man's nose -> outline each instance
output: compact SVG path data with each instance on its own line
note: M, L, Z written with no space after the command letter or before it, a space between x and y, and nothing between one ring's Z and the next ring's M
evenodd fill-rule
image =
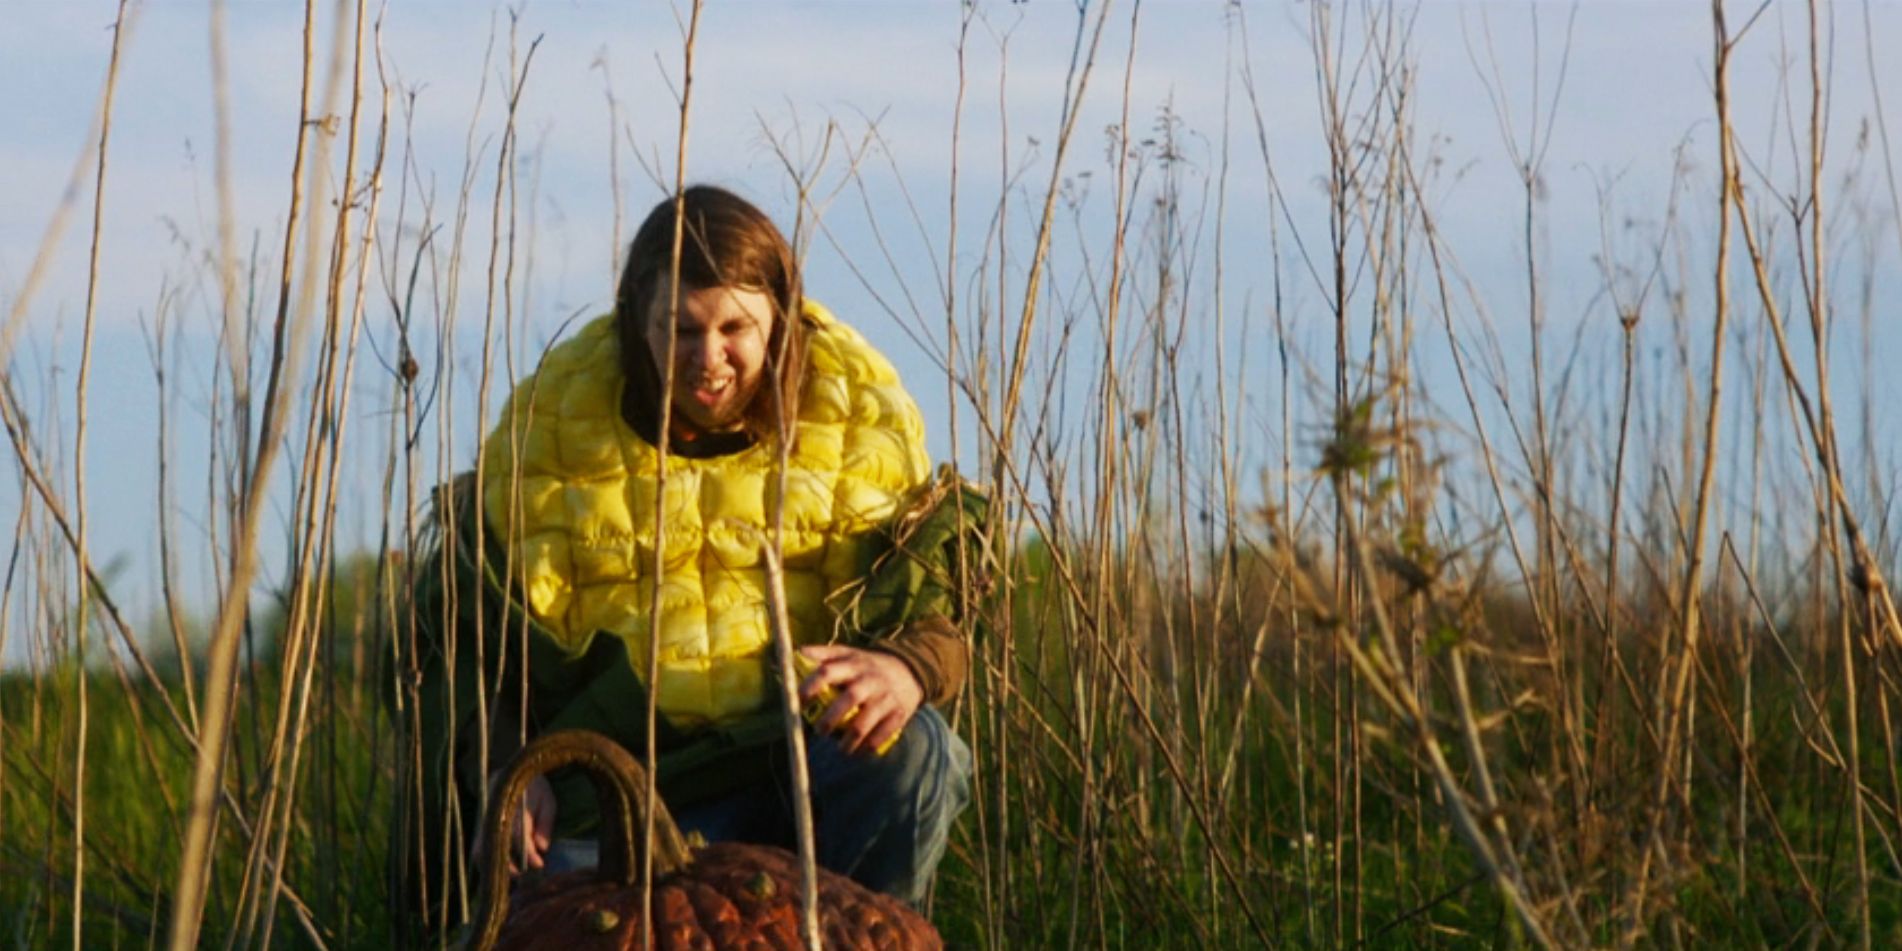
M683 340L680 350L680 357L683 364L695 369L711 369L717 367L722 349L709 337L699 337L689 342Z

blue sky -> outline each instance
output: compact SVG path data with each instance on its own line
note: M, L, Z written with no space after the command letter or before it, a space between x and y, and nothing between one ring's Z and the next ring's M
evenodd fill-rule
M1641 224L1659 219L1679 157L1713 169L1708 5L1687 0L1570 4L1426 2L1413 11L1418 136L1446 159L1435 202L1439 225L1488 307L1508 363L1523 357L1522 286L1521 196L1485 79L1495 74L1517 137L1565 68L1543 172L1540 239L1554 339L1609 323L1596 272L1602 187L1611 216ZM700 28L688 176L736 187L786 222L794 210L776 141L815 144L830 121L839 135L822 183L842 180L844 144L879 136L812 247L807 286L894 357L934 421L952 414L939 373L913 338L943 321L932 309L947 236L959 17L956 3L713 1ZM152 493L158 401L144 335L164 287L181 288L174 418L180 483L201 495L215 323L202 257L216 234L206 4L140 4L113 110L88 456L96 558L127 557L125 596L137 618L152 605L157 524ZM522 220L535 226L521 343L532 352L573 315L602 310L610 293L614 251L607 91L619 102L623 237L661 192L630 153L657 156L659 174L672 178L680 24L667 4L542 2L518 8L516 52L540 38L520 108ZM1219 345L1264 381L1274 366L1255 313L1269 294L1267 181L1240 75L1249 66L1293 232L1320 241L1326 228L1309 4L1154 1L1142 5L1130 86L1133 128L1148 128L1166 104L1182 121L1188 189L1211 187L1228 157L1225 296L1237 314ZM0 293L0 314L12 309L98 106L114 3L13 1L0 39ZM464 252L485 255L510 15L472 3L396 1L385 10L381 52L399 100L413 93L411 202L426 188L446 210L474 142L476 203ZM981 3L966 46L959 255L976 262L1007 160L1034 193L1047 178L1077 19L1071 2ZM241 241L276 255L287 201L299 79L300 18L294 4L232 2L228 14L235 203ZM51 455L68 462L91 192L90 177L13 353L13 370ZM1902 41L1902 4L1832 7L1831 150L1842 169L1882 90L1893 136L1902 136L1902 68L1879 54ZM1780 60L1806 69L1800 5L1780 4L1756 25L1734 68L1740 132L1772 182L1792 176ZM1110 200L1105 128L1119 121L1131 6L1114 12L1065 174L1092 183L1081 226L1105 222ZM356 497L373 497L392 394L387 378L367 363L351 407L361 442L346 477ZM1295 345L1320 359L1333 333L1320 316L1321 289L1292 278L1287 289ZM1887 189L1878 189L1875 294L1892 324L1898 243ZM1280 453L1279 410L1266 383L1247 391L1248 447L1258 465ZM1709 255L1710 195L1686 197L1692 255ZM372 537L373 510L348 506L339 520L348 545ZM481 269L464 273L458 321L480 320ZM444 399L466 420L476 409L472 371ZM389 316L372 292L366 333L389 345ZM462 426L448 448L450 468L473 458L473 430ZM0 478L0 523L14 524L20 486ZM203 505L185 501L182 527L203 533ZM952 456L947 426L933 425L933 454ZM1354 14L1341 13L1349 51L1360 48ZM1080 246L1064 246L1055 260L1081 269ZM1883 453L1893 453L1895 426L1874 429ZM382 217L394 221L397 181L390 181ZM1424 354L1426 373L1444 372L1445 358ZM329 9L317 47L328 49Z

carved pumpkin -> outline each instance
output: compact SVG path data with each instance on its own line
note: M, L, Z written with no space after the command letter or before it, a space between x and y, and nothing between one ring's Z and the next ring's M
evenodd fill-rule
M585 730L555 731L530 742L514 760L484 822L489 850L473 946L479 949L635 949L641 947L643 914L639 840L646 792L645 774L629 753L607 738ZM652 946L656 951L738 949L800 949L801 873L797 857L784 849L724 842L694 849L687 845L661 802L653 802ZM506 851L513 838L527 784L538 774L572 764L591 774L600 803L599 868L552 875L511 895ZM819 928L826 948L901 951L942 948L940 937L929 923L899 900L870 890L840 875L821 869L818 873Z

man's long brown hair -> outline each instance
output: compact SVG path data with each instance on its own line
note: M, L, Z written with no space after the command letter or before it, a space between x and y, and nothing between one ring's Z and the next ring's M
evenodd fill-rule
M804 330L801 314L801 282L792 248L769 218L753 204L718 186L697 185L686 188L681 204L683 226L679 271L680 293L722 286L764 292L776 308L762 384L742 412L742 426L755 439L778 434L781 420L796 420L804 363ZM616 322L627 385L621 411L635 431L652 440L658 437L663 393L662 360L650 352L645 331L651 305L666 288L673 255L676 202L671 196L657 204L642 223L630 246L616 294Z

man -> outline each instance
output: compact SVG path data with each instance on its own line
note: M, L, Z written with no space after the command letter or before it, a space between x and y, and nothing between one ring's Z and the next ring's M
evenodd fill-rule
M968 799L969 753L934 707L957 695L969 663L966 642L951 621L957 534L942 527L981 519L981 500L958 488L931 485L919 412L889 363L855 332L803 297L792 251L769 218L731 192L700 185L684 192L675 261L676 201L657 204L632 241L613 311L554 347L512 396L502 421L484 444L479 482L480 525L467 501L450 503L448 520L484 537L451 544L484 578L475 634L467 620L443 625L466 635L455 663L426 664L451 672L420 705L441 713L424 753L456 751L463 798L527 736L576 725L601 731L638 754L645 747L647 692L658 709L658 783L683 829L719 839L791 845L792 820L768 606L766 549L778 539L791 632L804 663L801 698L835 697L816 717L808 749L820 864L914 903L923 897L953 821ZM592 864L592 843L581 838L596 815L586 783L560 774L535 783L527 799L521 859L528 869ZM930 545L895 547L894 518L905 507L940 523ZM651 634L659 632L657 677L647 683ZM492 648L480 663L468 656L477 642Z

